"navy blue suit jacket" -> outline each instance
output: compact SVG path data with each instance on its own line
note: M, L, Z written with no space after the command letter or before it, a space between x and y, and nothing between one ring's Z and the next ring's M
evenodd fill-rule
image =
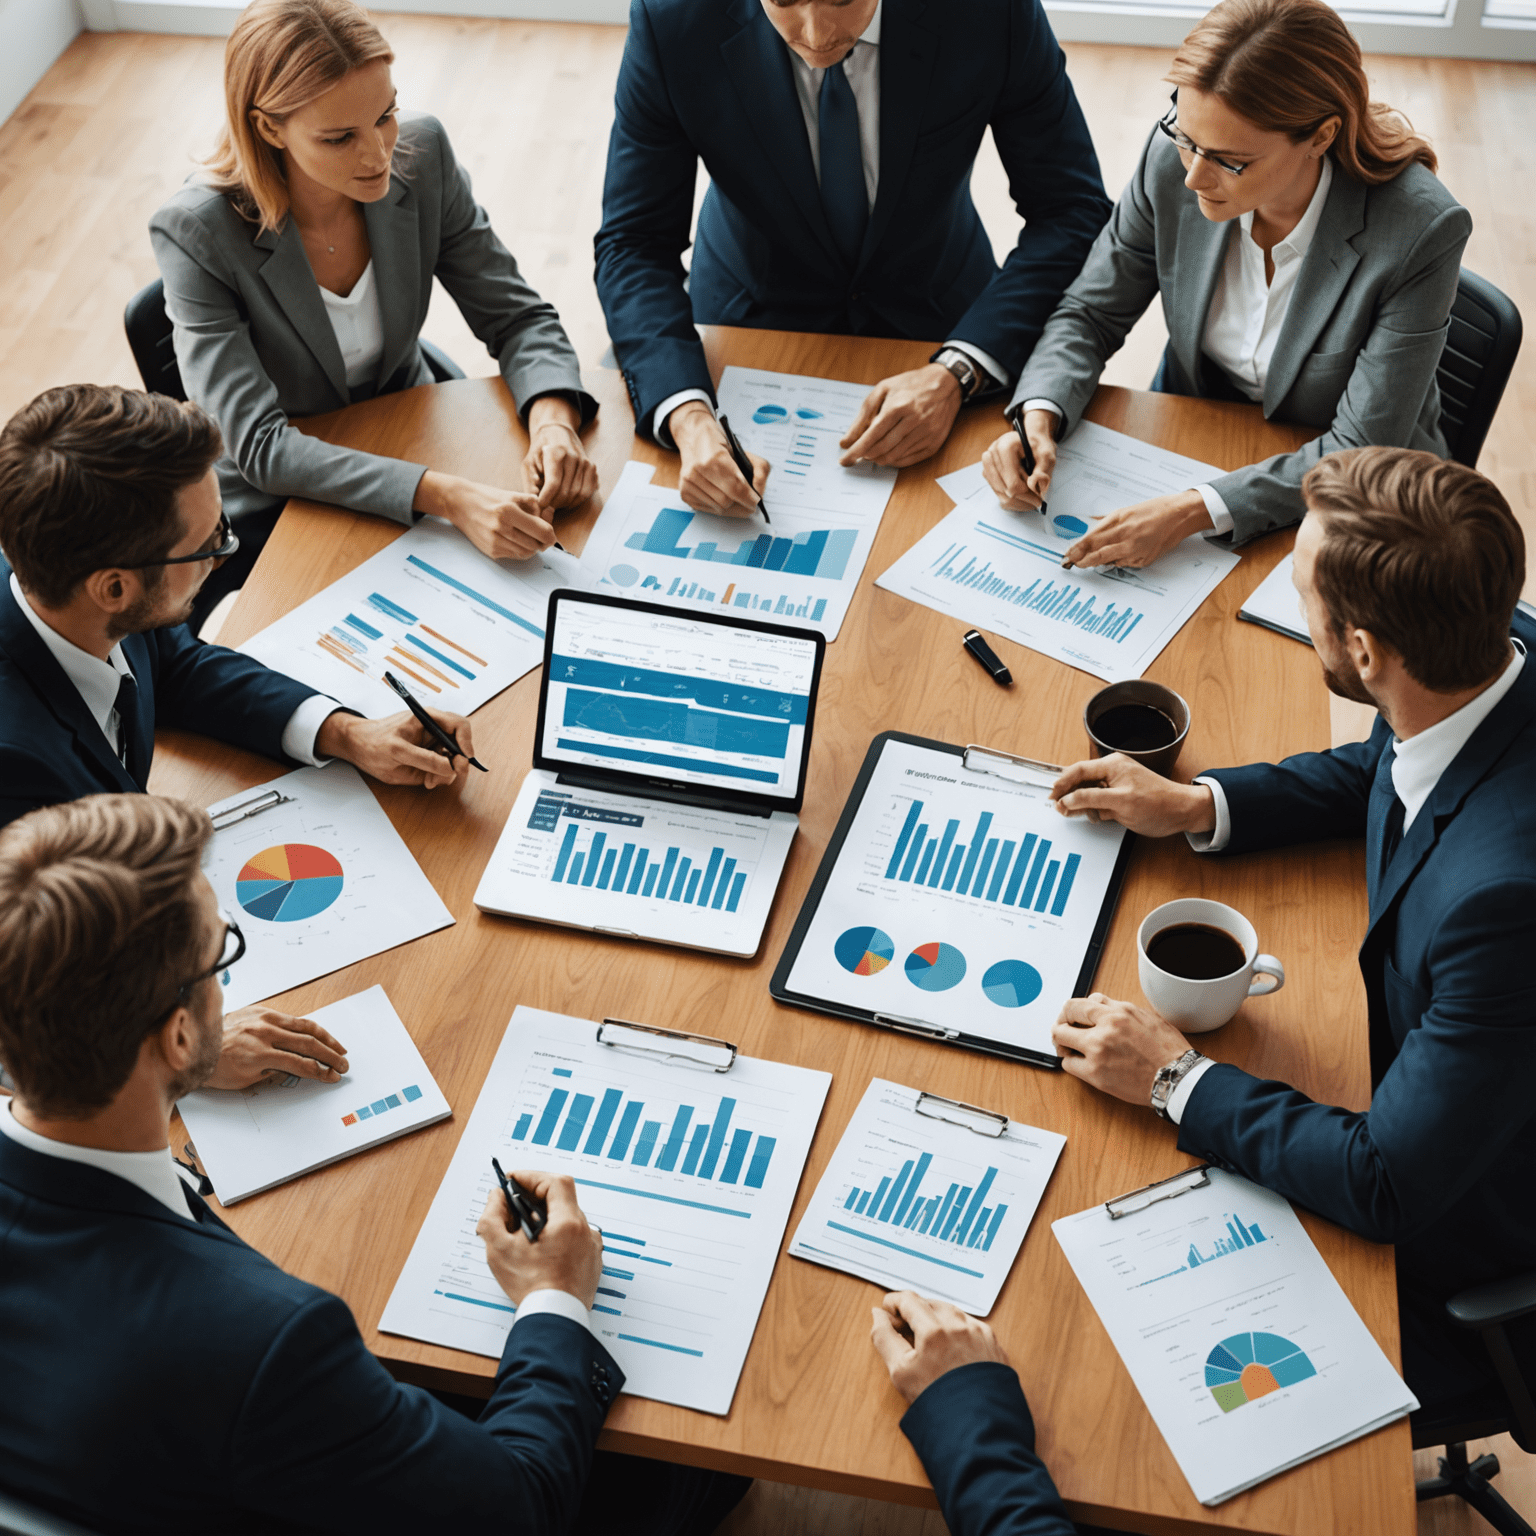
M122 648L138 684L138 736L147 748L140 778L117 758L76 688L35 631L10 590L10 568L0 558L0 827L39 806L64 802L97 793L145 791L156 728L192 730L282 761L281 734L296 708L317 691L236 652L199 641L185 625L124 637Z
M1536 934L1536 657L1530 658L1517 680L1447 769L1389 861L1383 859L1383 840L1392 804L1390 731L1380 720L1368 741L1265 765L1216 772L1232 812L1231 853L1327 838L1365 836L1370 922L1359 955L1368 1001L1373 1099L1367 1112L1317 1104L1283 1083L1261 1081L1229 1064L1210 1068L1193 1092L1180 1124L1179 1147L1250 1178L1369 1239L1396 1245L1400 1277L1421 1292L1442 1299L1465 1286L1536 1269L1536 1219L1530 1180L1536 1164Z
M37 1153L0 1134L0 1483L16 1495L98 1530L113 1532L220 1531L514 1532L521 1536L558 1536L576 1516L604 1412L624 1380L617 1365L589 1331L562 1317L535 1315L511 1330L490 1401L476 1424L422 1390L396 1383L367 1350L343 1301L287 1274L239 1239L194 1195L199 1220L183 1221L138 1187L98 1169Z
M972 342L1016 375L1110 212L1091 139L1040 0L971 0L959 9L928 0L885 0L880 38L880 180L863 247L852 269L838 251L824 212L788 50L756 0L632 0L629 33L618 83L596 255L597 288L641 432L650 436L655 407L680 389L713 390L695 323ZM974 158L989 125L1026 226L1000 271L969 191ZM702 159L712 182L701 211L688 291L680 258L689 241L697 162Z

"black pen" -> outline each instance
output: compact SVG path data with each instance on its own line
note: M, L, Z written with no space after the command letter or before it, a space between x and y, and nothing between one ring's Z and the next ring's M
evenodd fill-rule
M416 719L445 752L451 761L455 756L467 756L448 733L434 720L406 688L387 670L384 674L384 681L405 703ZM489 771L475 757L466 757L470 764L482 772Z
M996 683L1003 687L1011 686L1013 680L1010 669L1003 663L980 633L974 629L963 635L962 645L984 668Z
M1012 424L1022 446L1023 462L1026 478L1034 474L1037 466L1035 458L1027 437L1023 423L1023 411L1019 410L1011 417ZM1039 509L1043 517L1047 509L1046 502L1042 499Z
M507 1204L527 1239L531 1243L536 1242L547 1221L547 1209L544 1204L520 1185L516 1179L504 1173L497 1158L492 1157L492 1166Z
M736 465L749 485L753 486L753 473L750 460L733 432L725 415L721 414L718 420L726 439L728 448ZM771 523L764 501L760 496L757 502L757 508L763 515L766 523Z

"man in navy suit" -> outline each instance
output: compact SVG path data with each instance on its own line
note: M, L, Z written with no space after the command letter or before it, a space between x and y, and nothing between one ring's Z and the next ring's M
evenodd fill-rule
M1428 454L1376 447L1326 457L1303 482L1308 512L1295 541L1295 581L1329 688L1380 710L1368 741L1171 783L1118 756L1067 768L1052 794L1066 815L1094 811L1147 836L1185 832L1197 850L1234 853L1341 837L1364 837L1370 920L1358 955L1367 996L1373 1099L1364 1113L1315 1103L1294 1089L1206 1059L1153 1011L1097 995L1068 1002L1054 1031L1065 1070L1127 1101L1152 1105L1177 1124L1179 1149L1249 1178L1374 1241L1396 1244L1405 1377L1431 1419L1508 1414L1479 1336L1452 1327L1443 1305L1459 1289L1536 1269L1536 1223L1529 1182L1536 1154L1536 793L1536 679L1523 644L1536 636L1516 608L1525 573L1523 533L1498 489L1474 471ZM1536 1341L1528 1320L1510 1325L1511 1342L1529 1380L1536 1374Z
M597 286L641 433L681 452L681 494L695 509L747 513L758 499L726 450L696 323L946 341L929 364L879 382L843 439L844 463L912 464L940 448L963 402L1011 384L1110 211L1088 131L1039 0L970 0L961 16L930 0L631 0L630 30L618 83L596 258ZM968 191L975 155L989 125L1025 226L1001 270ZM698 160L710 175L687 279L680 258L688 244ZM758 489L768 467L756 462Z
M593 1459L598 1430L625 1377L590 1326L603 1244L578 1207L571 1181L529 1171L519 1174L548 1205L549 1222L536 1245L511 1229L504 1196L493 1190L478 1226L491 1273L517 1310L489 1400L477 1420L390 1376L368 1352L342 1300L285 1273L240 1240L181 1177L167 1144L168 1118L178 1097L204 1084L220 1053L221 974L245 946L199 868L212 828L207 814L177 801L137 795L101 795L31 813L0 834L0 1053L18 1088L0 1112L0 1487L94 1531L436 1531L703 1536L744 1493L746 1480L619 1457Z

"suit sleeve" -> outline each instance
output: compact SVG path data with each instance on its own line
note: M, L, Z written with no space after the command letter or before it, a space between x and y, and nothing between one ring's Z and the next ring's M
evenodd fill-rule
M1370 446L1410 447L1441 359L1460 272L1461 257L1473 226L1466 210L1458 206L1444 210L1404 255L1397 282L1381 301L1327 430L1300 448L1218 477L1211 482L1233 516L1232 543L1239 545L1270 530L1298 522L1304 510L1300 487L1304 475L1326 455L1350 448Z
M651 438L655 408L675 392L698 388L714 400L714 391L701 341L694 325L681 257L690 242L698 155L671 106L671 95L644 0L632 0L629 31L617 84L603 196L603 220L595 239L596 283L616 357L629 389L639 434Z
M937 1496L946 1525L953 1536L1074 1536L1074 1528L1046 1467L1034 1452L1033 1421L1015 1371L999 1362L979 1362L947 1372L920 1394L901 1421L901 1427L922 1461Z
M1206 1072L1190 1097L1180 1124L1178 1148L1245 1176L1374 1242L1401 1243L1442 1217L1504 1157L1507 1144L1531 1117L1531 1084L1536 1078L1536 991L1526 963L1535 938L1536 878L1502 879L1471 892L1452 908L1435 933L1428 957L1429 987L1423 994L1386 959L1386 986L1407 989L1406 1003L1420 1015L1363 1113L1320 1104L1284 1084L1259 1079L1223 1063Z
M595 1367L602 1367L617 1390L623 1375L590 1332L567 1319L547 1315L528 1319L510 1332L492 1398L477 1423L447 1407L421 1389L396 1383L367 1351L344 1302L324 1295L298 1311L273 1341L257 1370L230 1437L227 1472L234 1505L318 1529L394 1532L516 1530L520 1536L562 1536L576 1515L607 1405L591 1386Z
M1008 86L991 119L994 141L1008 176L1011 195L1024 224L1014 248L992 280L949 333L952 339L976 344L1017 376L1066 288L1077 275L1110 211L1092 139L1040 0L1016 0L1012 7Z
M151 243L164 284L166 309L171 320L177 360L186 394L217 420L226 450L246 482L274 498L300 496L382 516L406 525L413 524L412 503L425 466L321 442L292 427L252 339L249 321L235 288L221 279L212 240L195 215L173 203L157 211L150 224Z
M579 397L583 426L595 416L598 402L584 390L577 356L553 305L545 300L524 280L516 261L497 236L484 209L475 201L469 176L456 159L446 133L435 119L423 120L423 137L430 135L440 160L441 232L435 273L456 303L473 331L495 359L526 423L529 404L540 395L556 391L570 392Z

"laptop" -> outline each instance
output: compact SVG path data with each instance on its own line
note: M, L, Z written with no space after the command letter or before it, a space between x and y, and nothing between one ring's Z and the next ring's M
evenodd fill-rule
M826 640L817 632L719 613L683 611L606 594L561 589L550 595L533 763L474 897L481 911L743 957L755 955L799 823Z

